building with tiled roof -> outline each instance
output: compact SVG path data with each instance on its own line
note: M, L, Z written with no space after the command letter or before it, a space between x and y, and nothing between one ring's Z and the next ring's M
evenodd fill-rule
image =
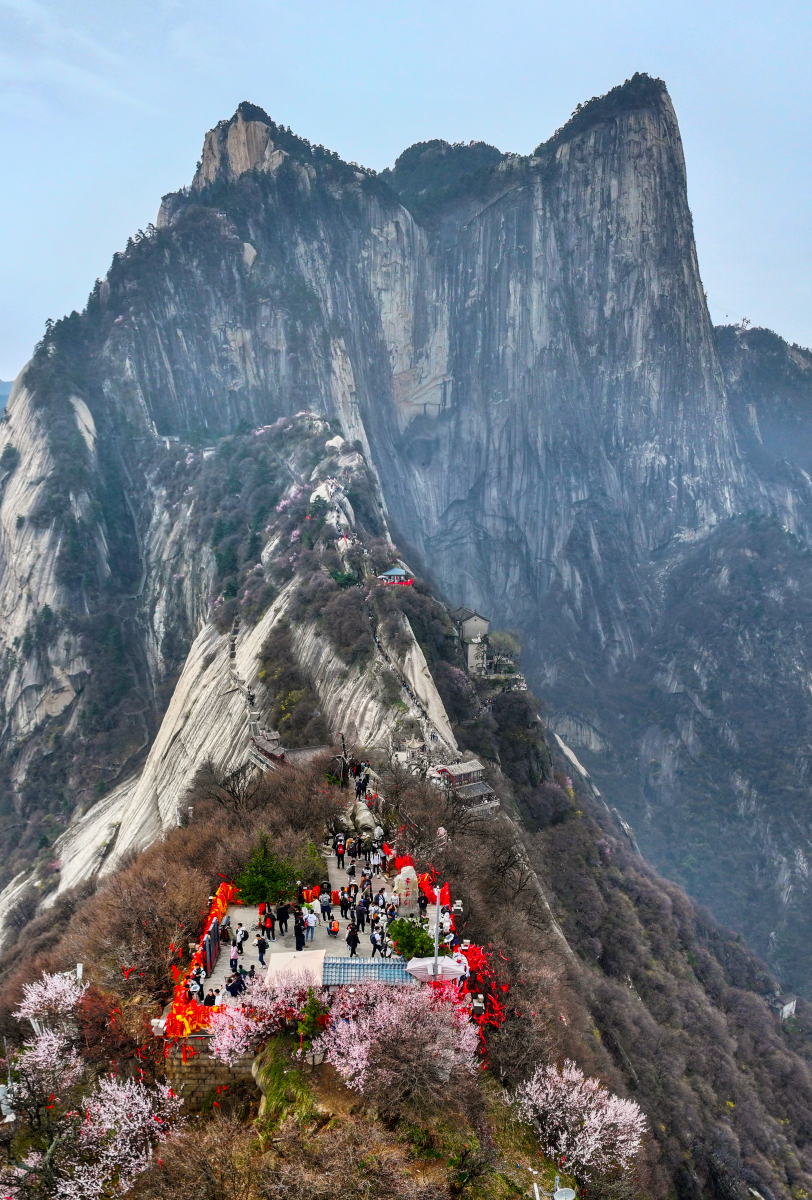
M405 963L400 959L375 959L356 957L325 957L323 961L322 985L331 988L371 981L392 984L413 985L417 981L405 970Z

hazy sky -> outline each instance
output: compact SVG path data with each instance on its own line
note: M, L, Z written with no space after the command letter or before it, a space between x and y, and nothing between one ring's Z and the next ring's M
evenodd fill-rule
M383 169L412 142L438 136L451 140L486 139L503 149L526 153L563 123L575 105L643 70L666 79L680 120L703 278L715 320L748 318L805 345L812 345L812 224L809 213L812 137L810 116L812 13L809 3L615 0L490 0L408 0L228 0L0 0L0 109L3 165L0 174L0 378L13 378L42 332L44 321L83 305L94 282L129 235L155 218L161 195L191 181L205 131L247 99L264 107L276 121L365 165Z

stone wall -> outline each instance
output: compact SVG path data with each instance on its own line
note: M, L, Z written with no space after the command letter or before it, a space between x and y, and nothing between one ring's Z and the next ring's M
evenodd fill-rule
M166 1062L167 1076L175 1092L183 1098L183 1111L187 1114L200 1111L206 1100L213 1095L217 1100L217 1088L228 1088L247 1083L256 1089L252 1073L253 1055L249 1053L245 1054L232 1066L219 1062L208 1053L208 1036L191 1036L184 1041L174 1043L167 1054Z

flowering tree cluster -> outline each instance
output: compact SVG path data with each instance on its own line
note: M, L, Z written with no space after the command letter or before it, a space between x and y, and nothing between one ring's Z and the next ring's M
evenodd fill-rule
M13 1015L19 1020L35 1018L42 1020L55 1017L64 1017L72 1013L87 990L88 985L80 982L72 975L50 974L44 973L39 980L23 985L23 1000L19 1008Z
M153 1147L166 1137L178 1119L181 1101L168 1084L147 1085L136 1079L119 1080L108 1076L102 1079L87 1098L82 1111L75 1156L61 1185L59 1195L66 1200L99 1200L114 1193L125 1193L149 1164Z
M148 1086L139 1080L104 1077L83 1094L84 1064L73 1043L69 1024L63 1019L71 1016L86 990L74 981L57 976L46 976L25 988L25 998L16 1016L39 1019L57 1016L63 1020L56 1028L46 1027L23 1046L12 1062L11 1099L26 1149L25 1157L0 1169L0 1196L23 1200L49 1198L64 1200L101 1200L127 1191L138 1174L148 1166L153 1147L166 1136L178 1117L181 1102L166 1084Z
M311 992L322 1004L328 1001L328 993L320 988L314 989L312 976L307 971L290 971L281 976L279 982L269 986L263 979L257 979L241 1006L227 1006L213 1013L210 1024L211 1036L209 1047L210 1053L219 1060L231 1065L260 1040L284 1029L291 1023L302 1020Z
M454 987L408 987L371 983L350 990L341 988L333 1001L328 1028L314 1044L335 1067L348 1086L387 1108L396 1108L414 1101L427 1102L439 1097L454 1072L473 1071L478 1035Z
M516 1103L523 1117L536 1127L546 1154L567 1166L570 1171L588 1176L603 1175L615 1169L627 1169L638 1155L647 1123L638 1104L613 1095L597 1079L588 1077L568 1059L560 1070L554 1065L537 1067L531 1079L517 1088Z
M295 1024L303 1030L309 1009L326 1012L326 1030L313 1041L313 1048L333 1064L348 1086L379 1103L395 1107L419 1097L424 1102L440 1094L454 1071L472 1071L479 1037L454 986L436 987L402 986L371 982L343 988L332 995L314 987L310 974L290 972L277 984L254 983L247 1005L226 1007L212 1014L210 1052L224 1063L232 1064L256 1042Z

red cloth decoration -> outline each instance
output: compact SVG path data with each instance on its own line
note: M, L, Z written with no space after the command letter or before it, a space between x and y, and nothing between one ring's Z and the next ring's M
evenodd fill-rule
M175 987L172 1006L166 1020L166 1035L173 1038L184 1037L208 1025L214 1008L187 1001L186 980L189 976L188 972L186 977ZM219 921L225 914L229 905L238 901L238 890L233 883L224 882L218 888L205 919L201 941L209 931L215 918ZM203 965L203 951L197 950L192 957L189 966L189 974L196 965Z

